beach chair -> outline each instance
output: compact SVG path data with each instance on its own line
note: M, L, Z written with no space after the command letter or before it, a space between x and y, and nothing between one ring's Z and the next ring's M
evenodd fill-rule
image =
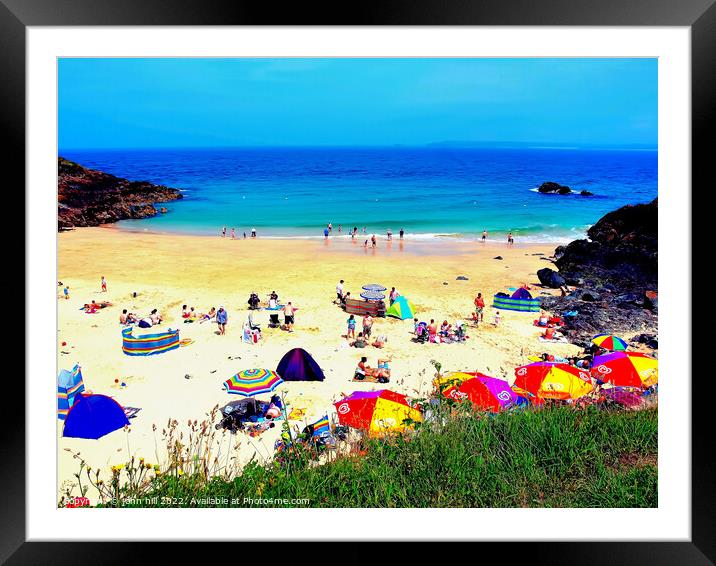
M279 314L275 313L271 313L269 316L270 320L268 326L270 328L278 328L280 327Z

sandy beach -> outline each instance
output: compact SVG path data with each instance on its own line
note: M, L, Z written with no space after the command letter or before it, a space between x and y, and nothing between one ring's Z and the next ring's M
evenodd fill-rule
M222 383L239 370L258 367L274 369L285 352L299 346L312 354L326 374L325 382L283 384L278 390L284 392L290 408L306 409L300 426L333 411L332 402L353 391L386 388L378 384L351 382L353 371L362 354L375 367L378 356L392 355L390 388L413 397L429 391L435 370L430 361L438 360L445 370L477 371L514 381L513 369L547 348L537 339L541 331L532 325L534 314L503 311L499 327L493 327L492 294L526 283L537 284L536 271L549 263L540 258L552 255L555 245L449 242L379 241L377 249L363 249L362 240L278 240L264 239L232 240L228 238L131 232L111 227L84 228L58 234L58 281L70 286L70 300L58 299L58 370L80 363L87 390L112 396L123 406L142 408L131 423L131 433L117 431L95 441L62 437L62 421L58 421L59 487L78 470L78 463L66 449L80 453L90 466L104 468L126 462L130 453L154 463L164 455L160 432L171 418L178 421L180 430L191 420L202 420L213 407L237 399L222 388ZM485 324L468 330L469 339L463 344L418 344L411 342L413 320L376 319L373 334L388 337L385 349L348 347L345 336L347 315L333 302L338 279L345 279L345 289L357 298L364 284L375 282L397 290L415 304L419 320L468 320L478 291L486 297ZM193 339L193 343L161 355L133 358L122 353L119 315L124 308L143 317L156 307L165 318L161 329L180 328L180 337ZM262 324L263 338L257 345L241 343L241 327L248 315L248 294L256 291L263 301L272 290L297 307L295 333L267 328L268 312L259 310L253 317ZM269 458L280 431L278 426L253 439L242 433L224 436L225 447L239 443L238 460ZM226 336L217 336L215 323L182 324L181 305L194 306L199 313L224 304L229 316ZM87 315L81 307L92 300L109 300L115 305ZM552 344L548 350L559 355L576 354L580 349L570 344ZM107 278L108 292L100 292L100 276ZM534 296L547 291L535 287Z

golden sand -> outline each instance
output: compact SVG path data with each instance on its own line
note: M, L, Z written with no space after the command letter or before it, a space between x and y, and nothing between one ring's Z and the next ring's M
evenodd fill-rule
M228 238L139 233L101 227L58 234L58 280L70 286L70 300L58 299L58 366L67 370L80 363L87 389L114 397L121 405L142 408L131 422L131 434L119 430L98 440L62 438L62 421L58 421L59 482L71 479L79 465L65 448L80 452L89 465L102 468L126 462L130 453L155 463L164 454L161 443L157 454L152 424L156 424L160 432L170 419L177 419L182 429L189 420L202 420L212 408L237 398L226 393L221 384L239 370L257 367L275 369L284 352L299 346L311 353L327 375L324 382L290 382L281 386L291 407L306 409L304 424L333 411L332 402L353 391L386 388L380 384L351 382L353 371L362 354L375 366L377 357L392 356L390 389L413 396L428 392L435 372L430 360L441 361L444 370L478 371L513 381L513 368L546 349L532 323L536 315L503 311L499 327L493 327L492 294L526 283L537 284L536 270L551 265L539 258L553 254L554 245L519 245L441 242L432 244L381 240L376 249L363 248L362 239L351 240L232 240ZM349 349L345 340L347 315L333 302L338 279L345 279L345 289L357 298L363 284L378 283L397 290L415 304L419 320L469 320L477 291L486 298L485 325L469 328L469 339L463 344L416 344L411 341L413 320L377 319L372 334L388 337L386 348ZM119 315L124 308L143 317L156 307L166 319L160 329L179 328L181 337L194 339L190 345L153 357L130 357L122 353ZM259 310L253 318L262 325L263 339L256 345L241 343L241 326L248 316L247 301L250 292L257 292L263 301L275 289L283 303L290 300L297 307L295 333L267 329L268 312ZM254 438L226 435L226 444L240 442L240 460L269 458L279 431L278 427ZM203 312L223 304L230 315L226 336L217 336L215 324L183 324L180 314L183 303ZM80 308L92 300L110 300L114 306L86 315ZM576 354L579 348L568 344L553 344L548 349L558 355ZM100 293L100 277L106 276L109 291ZM455 279L462 274L468 281Z

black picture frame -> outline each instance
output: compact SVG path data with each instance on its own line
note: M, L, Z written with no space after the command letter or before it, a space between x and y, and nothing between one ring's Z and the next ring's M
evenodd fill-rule
M25 72L26 26L244 25L465 25L652 26L688 26L692 35L692 186L705 185L712 158L708 149L715 128L714 109L716 98L716 4L711 0L557 0L551 2L523 0L414 0L410 2L395 0L351 4L314 2L279 5L233 1L165 0L0 0L0 122L5 140L4 162L16 165L4 171L7 187L24 187L25 137ZM690 542L651 542L519 543L491 543L488 550L534 562L555 564L604 564L713 564L716 560L716 466L714 459L710 396L699 394L698 380L692 381L692 534ZM23 426L2 426L0 479L4 518L0 532L0 559L8 564L109 563L135 563L147 550L147 543L115 543L25 542L25 436ZM19 393L10 407L15 414L5 415L6 423L25 423L25 396ZM161 549L162 561L191 559L188 548L174 544ZM691 187L683 187L684 198L690 198ZM589 533L598 533L598 525L589 525ZM684 366L690 372L690 362Z

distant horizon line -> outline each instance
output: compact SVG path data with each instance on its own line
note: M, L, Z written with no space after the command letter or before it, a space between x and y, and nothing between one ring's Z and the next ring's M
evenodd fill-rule
M74 147L58 149L58 156L65 152L82 151L128 151L197 150L240 149L383 149L521 149L574 151L579 150L602 151L658 151L658 146L646 146L635 144L613 145L592 145L556 144L541 144L524 142L461 142L442 141L420 144L314 144L292 145L266 144L206 145L195 146L191 145L183 146L148 146Z

